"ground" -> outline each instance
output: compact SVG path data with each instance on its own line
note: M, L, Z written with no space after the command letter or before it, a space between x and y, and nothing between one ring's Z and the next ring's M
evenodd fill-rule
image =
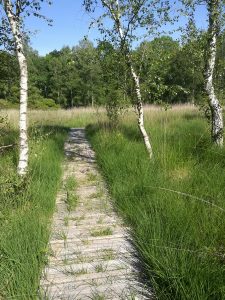
M41 272L45 265L48 254L47 246L50 232L50 221L55 209L56 195L61 186L60 181L64 156L63 146L71 127L86 127L87 137L96 154L96 159L99 170L107 185L113 208L130 231L139 260L144 268L142 273L153 288L159 299L224 299L225 284L224 279L224 260L225 246L224 233L225 227L224 206L225 154L224 149L218 149L211 144L209 125L197 108L190 106L176 106L166 112L162 108L150 107L146 109L146 128L151 137L154 153L154 161L150 163L137 127L135 113L128 112L119 126L113 129L108 123L103 110L84 109L68 111L53 111L49 112L31 111L29 116L30 124L30 169L29 178L24 185L16 176L17 149L15 148L2 154L1 167L1 221L0 294L4 299L33 299L38 291ZM16 111L8 111L10 127L5 126L1 133L5 133L1 139L5 144L15 141L18 137ZM72 208L77 199L69 194L68 205ZM91 233L94 238L103 232L96 230ZM108 228L104 228L103 234L112 233ZM91 173L89 180L94 179L95 175ZM69 187L74 182L68 182ZM66 217L65 224L69 222Z

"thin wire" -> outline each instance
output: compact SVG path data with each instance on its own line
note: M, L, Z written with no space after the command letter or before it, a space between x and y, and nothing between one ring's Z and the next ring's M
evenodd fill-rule
M150 187L150 188L162 190L171 192L184 196L188 196L186 197L192 198L196 200L198 200L202 202L215 207L220 210L224 212L225 210L221 207L217 205L202 198L186 193L175 190L162 187L152 186L147 186L145 187Z

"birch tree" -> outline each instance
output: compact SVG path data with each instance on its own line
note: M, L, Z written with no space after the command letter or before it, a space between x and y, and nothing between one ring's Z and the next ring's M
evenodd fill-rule
M137 114L137 118L138 126L142 136L150 158L153 157L152 145L144 124L144 113L139 74L135 64L132 52L133 44L139 35L141 31L149 34L159 28L163 21L161 17L163 16L165 21L168 17L169 1L129 0L84 0L85 9L89 12L94 12L97 6L99 12L99 6L102 8L102 14L97 18L95 23L97 24L100 31L104 36L106 38L117 47L121 49L126 59L126 63L130 70L130 73L134 84L136 97L135 106ZM109 24L113 24L110 27Z
M223 118L222 107L216 95L214 85L214 77L215 65L217 49L217 39L220 28L220 17L222 9L222 1L218 0L207 0L208 20L208 39L206 53L206 59L205 82L205 89L208 96L209 105L211 112L211 129L212 141L217 145L221 147L223 146L223 129L224 131Z
M28 144L27 121L27 112L28 90L28 72L27 61L25 53L24 44L24 38L23 25L24 17L27 16L33 15L37 17L43 17L39 12L41 8L40 3L44 2L40 0L41 1L11 0L1 0L0 2L2 14L6 16L2 18L2 22L5 26L5 32L10 33L13 38L13 42L17 57L19 65L20 71L20 105L19 128L20 134L19 153L18 174L23 176L27 173L28 167L28 155L29 149ZM8 31L6 28L11 28ZM8 36L8 40L11 41L9 37Z
M221 148L223 145L223 134L224 128L222 107L218 98L216 94L215 87L215 67L217 52L217 46L219 33L220 33L224 24L223 23L224 15L223 17L224 5L224 0L182 0L182 2L185 6L187 14L194 20L194 15L198 6L205 6L207 10L208 17L207 30L206 34L207 36L207 42L205 45L205 68L204 77L205 93L206 93L211 114L211 134L212 142Z

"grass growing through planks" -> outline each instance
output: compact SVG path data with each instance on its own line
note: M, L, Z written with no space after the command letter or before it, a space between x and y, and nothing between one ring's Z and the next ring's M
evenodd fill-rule
M65 189L68 191L72 191L76 189L77 185L76 181L74 177L75 176L69 176L66 180L65 185Z
M108 236L113 234L113 232L111 228L109 227L101 229L97 230L90 231L92 232L90 233L92 237Z
M68 193L67 191L67 200L66 198L67 207L68 211L70 211L74 210L77 204L78 200L77 194L76 196L74 193L73 193L69 191Z
M72 176L71 176L66 179L65 188L67 194L66 199L67 207L68 211L69 211L73 210L76 206L78 201L78 195L77 197L76 192L77 184L74 177Z
M182 110L150 113L146 114L146 122L148 131L150 132L155 154L154 161L150 162L144 148L142 140L136 126L136 121L129 116L117 130L110 130L106 123L88 127L88 136L97 154L97 160L107 181L110 192L117 208L131 228L132 234L150 284L154 289L158 299L199 299L224 299L225 291L225 188L225 150L216 148L211 145L206 121L202 119L197 112Z

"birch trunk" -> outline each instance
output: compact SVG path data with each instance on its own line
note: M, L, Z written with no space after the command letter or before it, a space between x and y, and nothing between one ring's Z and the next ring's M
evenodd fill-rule
M27 124L27 110L28 88L28 78L27 63L26 58L23 53L23 49L20 53L17 49L17 54L20 67L20 119L19 124L20 122L20 153L19 158L18 171L19 175L24 175L27 173L28 165L28 145Z
M211 0L208 4L209 19L208 38L208 48L206 65L205 80L205 89L208 96L209 105L211 112L211 127L212 125L211 131L212 141L217 145L221 147L223 146L223 117L222 108L217 97L216 96L213 81L213 77L215 66L216 55L217 47L217 39L219 16L219 0Z
M103 5L105 5L109 10L111 14L113 19L114 19L118 34L119 34L120 40L122 47L126 47L125 53L126 57L127 63L131 71L132 78L134 82L137 99L136 103L136 107L138 116L138 126L144 141L145 146L151 160L152 156L153 158L153 153L152 148L149 137L146 131L144 124L144 110L143 108L141 92L139 78L135 71L133 67L129 46L126 45L125 37L124 33L123 26L121 23L120 5L119 0L115 0L116 8L116 10L114 10L110 3L105 0L102 0Z
M21 32L20 31L20 23L19 16L13 13L13 9L12 4L10 0L4 0L4 8L11 27L12 32L15 42L16 51L17 57L19 63L20 71L20 115L19 119L20 137L20 141L18 170L18 174L22 176L27 173L28 163L28 148L27 125L27 110L28 88L28 78L27 63L26 58L24 54L24 50Z
M138 123L139 129L141 133L144 140L145 146L149 154L150 160L153 156L153 152L152 147L150 142L149 137L146 131L144 124L144 113L142 101L140 86L139 78L134 69L131 63L131 65L130 65L132 77L135 85L135 89L137 98L136 107L138 115Z

